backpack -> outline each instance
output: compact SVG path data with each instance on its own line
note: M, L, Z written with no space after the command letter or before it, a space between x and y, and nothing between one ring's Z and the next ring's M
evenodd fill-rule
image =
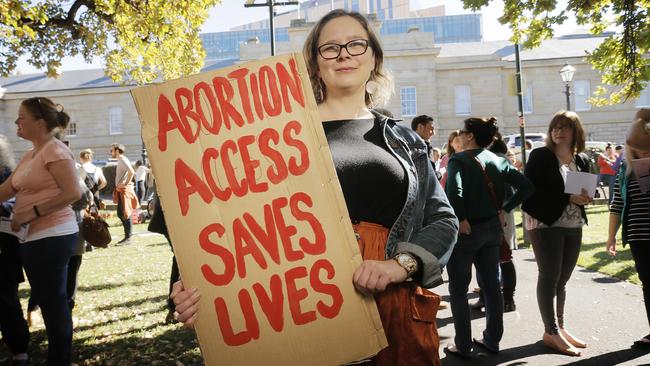
M91 195L96 207L101 208L101 199L99 196L99 181L96 181L94 177L97 167L95 167L95 172L91 173L87 173L82 167L81 171L85 172L83 181L86 188L90 191Z
M84 182L90 191L94 194L99 190L99 181L95 179L96 171L99 168L95 167L95 171L92 173L86 173L84 180Z
M98 187L98 183L94 180L91 174L86 173L84 177L84 183L85 185L91 193L95 193Z

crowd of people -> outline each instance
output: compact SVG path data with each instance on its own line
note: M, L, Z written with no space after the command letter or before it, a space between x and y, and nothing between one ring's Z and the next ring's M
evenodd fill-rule
M577 113L563 110L551 117L546 145L530 151L523 172L500 137L496 118L468 118L449 136L445 153L429 144L435 130L433 117L417 116L409 127L378 109L390 96L392 81L385 67L380 41L363 15L334 9L315 24L306 40L303 51L320 116L363 261L350 279L360 294L374 298L389 344L366 364L389 365L439 365L439 340L435 319L441 298L431 290L443 284L443 267L447 271L455 337L444 349L451 357L471 358L476 347L498 354L504 329L503 312L515 310L514 296L516 276L511 250L515 245L513 210L521 205L538 268L537 299L544 330L541 338L546 346L570 356L578 356L588 344L568 330L569 322L564 310L567 297L566 287L576 264L587 218L585 206L593 201L592 192L564 194L566 178L570 172L589 172L589 162L585 155L585 131ZM92 164L93 151L82 150L78 167L70 148L56 137L70 121L62 106L42 96L22 101L16 122L18 136L34 145L15 165L9 144L0 138L0 199L3 217L11 221L12 233L0 233L0 330L13 355L12 365L28 364L29 329L20 306L17 288L26 272L34 305L41 308L48 338L48 366L72 364L72 310L75 304L76 275L85 246L78 227L88 205L102 205L97 192L108 183L101 170ZM650 193L641 189L631 159L650 158L650 110L641 110L635 117L624 159L606 149L600 172L611 188L611 211L607 251L616 255L616 231L623 226L623 244L630 244L646 302L646 315L650 323L650 257ZM113 197L125 234L118 244L128 244L132 235L131 213L145 197L146 165L132 166L121 143L110 145L110 156L117 160ZM176 319L191 328L197 320L199 291L184 287L173 260L167 321ZM481 336L472 339L470 309L467 295L472 273L474 265L486 315L486 327ZM159 202L149 229L169 237ZM650 349L650 334L634 342L636 348ZM409 316L413 311L423 316Z

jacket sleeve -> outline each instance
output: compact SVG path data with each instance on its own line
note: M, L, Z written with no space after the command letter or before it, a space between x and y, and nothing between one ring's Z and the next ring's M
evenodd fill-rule
M464 204L463 193L462 170L463 166L459 159L449 159L447 171L448 175L446 185L446 193L450 203L459 221L465 220L467 216Z
M397 252L409 252L418 257L422 266L420 277L415 280L424 288L431 288L442 284L441 268L446 265L457 239L458 229L458 221L450 204L437 178L432 174L432 170L428 168L428 190L424 210L422 228L411 236L410 242L400 242L397 246Z
M560 174L558 168L554 165L553 152L545 148L539 148L532 151L528 162L525 169L525 175L532 183L534 187L534 192L523 202L522 209L530 215L548 225L551 225L559 217L554 217L557 212L561 213L562 210L569 202L570 195L553 189L550 182L553 178L553 169L556 169L556 174Z
M505 179L508 184L515 189L515 193L510 198L504 205L503 208L506 212L511 212L515 207L521 203L534 192L535 188L529 179L507 163L505 165Z

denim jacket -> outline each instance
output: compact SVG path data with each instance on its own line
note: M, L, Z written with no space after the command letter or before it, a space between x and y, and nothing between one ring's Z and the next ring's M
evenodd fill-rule
M408 191L405 203L399 216L390 230L386 246L386 258L390 258L399 253L410 253L418 258L422 267L420 271L421 277L416 279L419 285L425 288L433 288L443 283L441 269L447 263L457 239L458 221L450 204L442 188L435 175L427 154L427 147L424 141L409 128L397 123L398 121L387 117L373 111L390 151L402 165L408 177Z

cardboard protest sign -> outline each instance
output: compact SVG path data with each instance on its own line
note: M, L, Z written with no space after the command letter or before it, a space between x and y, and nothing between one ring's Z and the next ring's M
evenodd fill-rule
M355 292L352 283L353 271L362 261L333 164L301 54L289 54L133 90L132 94L142 122L142 135L148 152L175 252L185 287L198 287L202 296L196 329L206 365L338 365L373 355L387 344L374 301Z

